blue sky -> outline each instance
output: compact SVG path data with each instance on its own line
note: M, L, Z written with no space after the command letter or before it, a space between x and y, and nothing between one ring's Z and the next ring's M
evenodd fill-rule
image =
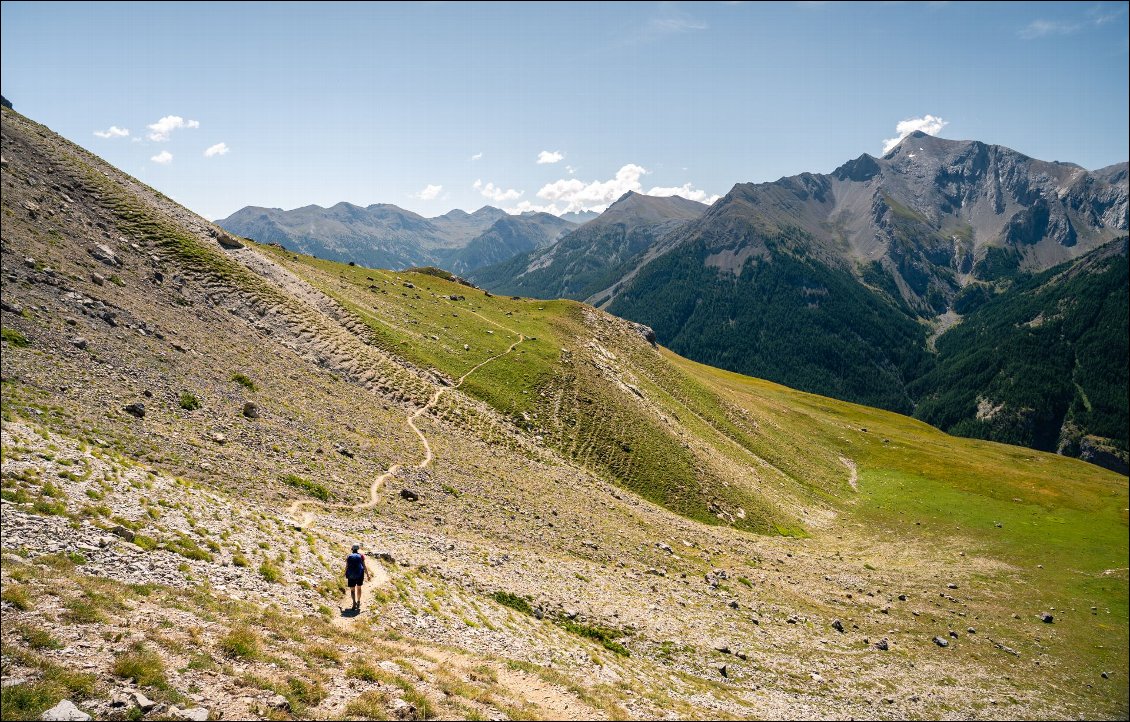
M242 207L393 203L432 217L455 207L545 208L555 212L602 207L628 189L709 200L739 182L766 181L805 171L826 172L864 152L879 155L898 127L923 127L945 137L999 143L1041 159L1075 162L1092 169L1128 159L1128 3L775 3L627 4L35 3L2 3L2 93L20 110L207 217L222 218Z

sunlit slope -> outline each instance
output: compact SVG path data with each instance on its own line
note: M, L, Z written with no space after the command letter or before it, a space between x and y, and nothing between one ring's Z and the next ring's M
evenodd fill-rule
M573 301L547 301L497 296L433 275L353 267L290 253L276 247L260 247L366 322L382 348L453 380L522 339L514 353L476 371L460 388L494 407L547 446L624 487L688 517L711 524L723 523L762 533L805 534L810 524L828 516L832 503L851 494L846 470L831 451L813 450L804 435L775 424L753 424L748 413L661 356L634 325ZM440 408L449 420L471 424L476 420L461 418Z
M740 408L747 409L756 423L805 438L816 466L829 452L856 466L858 491L840 508L846 522L892 538L924 540L956 555L996 559L1001 564L983 572L986 579L999 583L1001 616L1017 614L1036 631L1031 651L1038 658L1055 652L1096 673L1127 668L1128 516L1127 478L1082 461L1004 444L954 437L909 417L813 395L689 361L665 350L662 355L675 367ZM1036 619L1043 612L1053 613L1055 630Z

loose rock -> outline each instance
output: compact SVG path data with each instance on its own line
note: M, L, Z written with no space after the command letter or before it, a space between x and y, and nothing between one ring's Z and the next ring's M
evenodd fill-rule
M90 715L82 711L69 700L62 700L55 706L43 713L39 719L44 720L83 722L93 719Z

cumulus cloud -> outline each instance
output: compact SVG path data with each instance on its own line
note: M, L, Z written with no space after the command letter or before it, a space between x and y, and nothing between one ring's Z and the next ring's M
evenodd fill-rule
M120 128L116 126L111 126L110 128L104 131L94 131L94 135L101 138L108 139L118 137L128 137L131 132L127 129Z
M893 149L907 136L916 131L921 131L929 135L937 135L948 122L938 117L928 114L919 118L912 118L900 121L896 127L896 137L884 140L883 154L885 155Z
M559 216L567 211L560 208L554 203L546 204L537 204L525 199L514 206L502 208L505 212L512 215L516 215L529 212L544 212Z
M551 164L559 162L564 158L564 154L559 151L549 151L543 150L538 155L536 162L538 164Z
M224 155L228 153L230 149L225 142L221 142L207 148L203 153L205 157L212 157L218 155Z
M484 154L482 153L484 152L480 152L473 154L471 157L471 161L476 161L482 158Z
M632 191L655 196L678 196L709 204L720 198L695 187L689 182L677 187L655 187L645 190L640 182L641 177L649 172L638 164L628 164L621 167L610 180L586 182L575 178L564 178L545 185L536 193L537 197L550 203L541 206L527 202L520 203L516 208L519 212L525 210L544 211L559 215L566 212L589 211L601 212L625 193Z
M722 196L716 194L710 195L705 191L700 189L696 189L689 182L677 187L654 187L647 191L647 195L664 197L669 196L679 196L691 200L711 205Z
M148 135L149 140L160 142L168 140L172 131L178 129L193 129L201 127L197 120L186 120L179 116L169 115L162 118L155 123L148 125L150 132Z
M156 163L164 165L171 163L173 159L173 155L166 150L164 150L154 156L152 156L150 160Z
M564 212L587 210L595 210L602 211L627 191L641 191L640 177L647 172L643 167L635 164L627 164L619 169L614 177L606 181L595 181L587 183L575 178L561 179L543 186L536 195L545 201L564 203Z
M495 202L504 202L514 200L523 195L524 191L520 191L516 189L503 189L490 182L484 183L480 180L476 180L473 184L473 188L481 193L481 195Z
M432 200L438 197L443 188L443 185L436 185L428 184L418 193L412 196L421 200Z

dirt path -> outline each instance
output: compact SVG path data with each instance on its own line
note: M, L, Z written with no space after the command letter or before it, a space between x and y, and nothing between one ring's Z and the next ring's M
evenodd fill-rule
M852 460L840 455L839 460L850 472L849 480L849 484L853 491L858 492L858 467Z
M423 459L415 464L415 468L422 470L426 468L432 463L434 456L430 443L426 436L415 423L418 418L430 411L444 394L450 389L458 389L471 374L490 363L513 352L518 345L526 340L526 336L517 333L518 339L503 352L487 359L478 364L459 377L452 387L441 386L432 394L427 403L410 414L405 421L419 438L424 451ZM405 465L396 462L370 484L368 500L362 504L326 504L310 500L297 500L288 507L286 514L295 525L303 529L310 528L315 518L315 511L302 511L307 506L319 507L323 509L338 508L373 508L379 501L379 491L387 480L397 474ZM481 316L479 317L497 326L498 324ZM295 516L300 512L301 516L295 520Z

